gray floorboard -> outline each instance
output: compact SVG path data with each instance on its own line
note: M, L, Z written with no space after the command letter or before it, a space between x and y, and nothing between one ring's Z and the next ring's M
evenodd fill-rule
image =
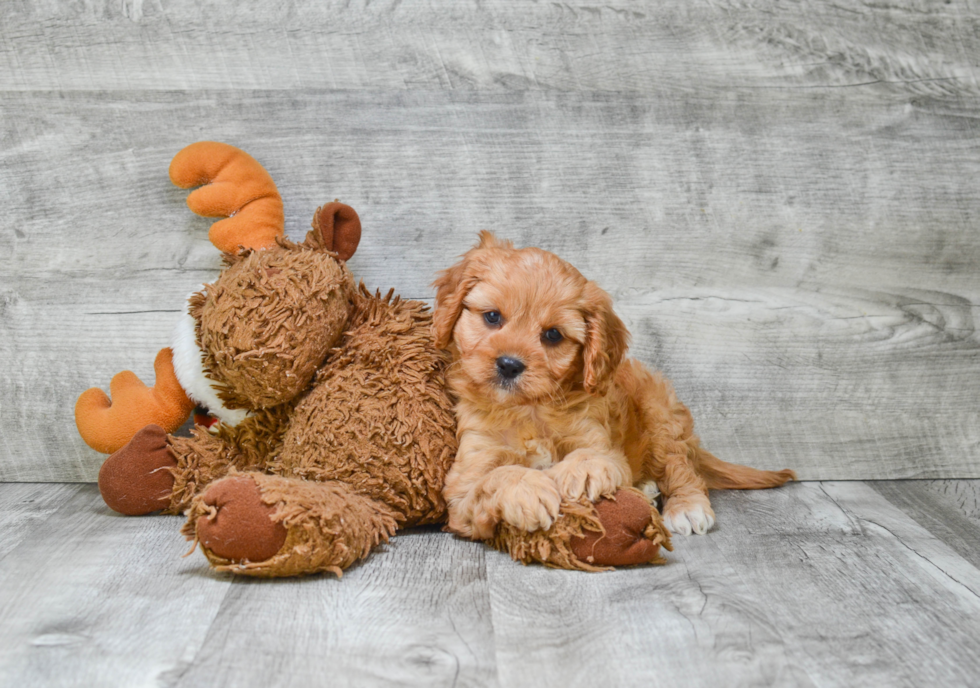
M980 497L980 481L972 480L952 481L876 481L868 483L872 488L975 566L980 567Z
M347 571L341 581L331 577L271 581L235 579L193 662L181 671L173 686L309 686L320 685L491 686L496 684L496 662L482 546L461 542L432 530L408 532L380 550L366 562Z
M123 686L152 685L161 675L194 658L232 582L209 573L194 559L180 559L188 547L178 532L181 519L173 517L131 519L114 514L102 502L95 484L79 486L0 561L0 685L39 686ZM0 502L6 502L12 489L2 484ZM61 486L51 485L43 489L58 490Z
M706 537L679 538L667 564L594 575L521 566L501 554L430 528L403 533L343 576L271 581L248 580L211 572L199 552L185 558L178 517L124 518L107 511L93 485L0 484L0 534L7 546L0 559L0 686L200 686L417 685L421 686L738 685L836 686L971 685L980 675L980 570L962 546L971 538L980 542L980 526L971 519L973 484L958 481L797 483L776 491L712 493L720 524ZM952 524L945 530L919 522L928 509Z

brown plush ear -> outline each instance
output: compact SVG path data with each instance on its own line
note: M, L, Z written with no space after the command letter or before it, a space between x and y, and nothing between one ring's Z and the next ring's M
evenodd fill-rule
M312 227L321 234L324 247L328 250L336 252L341 260L349 260L355 253L361 237L361 223L358 215L353 208L339 202L335 201L318 208L314 216Z
M586 339L583 349L583 381L585 391L596 396L604 394L616 371L622 362L629 345L629 333L623 322L613 311L611 297L593 282L588 282L584 290L582 307L586 323Z

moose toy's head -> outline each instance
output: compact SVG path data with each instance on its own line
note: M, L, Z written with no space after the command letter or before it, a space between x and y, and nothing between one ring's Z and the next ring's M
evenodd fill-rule
M288 402L308 388L316 370L342 335L350 314L355 284L345 262L355 253L362 231L357 213L350 207L335 201L317 209L305 241L296 244L284 237L282 200L270 175L255 159L237 148L217 142L198 142L180 151L170 165L170 179L181 188L199 187L187 197L188 207L205 217L226 217L210 226L209 239L224 255L225 267L217 280L191 295L175 331L171 349L163 349L156 358L156 386L147 389L131 372L118 374L111 385L112 401L98 388L84 392L76 405L76 422L83 439L96 450L111 454L144 426L155 422L170 431L181 425L195 406L203 407L222 422L236 426L251 412Z
M315 372L343 332L350 313L354 281L344 261L354 251L334 252L328 238L339 233L345 237L359 230L359 220L352 208L336 202L319 209L305 241L297 244L278 236L269 248L246 248L237 254L225 254L227 266L218 279L190 297L186 311L175 332L172 346L175 374L188 395L222 421L236 425L249 411L277 405L291 400L308 387Z

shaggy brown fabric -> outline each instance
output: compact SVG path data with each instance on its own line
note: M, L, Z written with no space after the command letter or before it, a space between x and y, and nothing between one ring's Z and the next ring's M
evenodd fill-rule
M178 460L172 510L190 507L184 533L191 538L200 538L204 552L216 568L257 576L285 576L324 571L341 572L402 526L442 521L446 512L441 490L456 448L454 415L444 386L448 356L433 346L430 313L423 303L370 293L362 287L351 296L346 330L317 373L308 392L295 401L254 413L236 428L220 424L217 436L197 428L191 438L172 438L172 448ZM247 468L264 472L247 474L260 486L265 504L276 505L276 518L287 530L287 539L279 553L263 562L224 556L207 546L197 524L211 514L209 482ZM311 233L303 248L319 247L319 237ZM195 306L204 314L211 306L202 300Z
M244 458L234 443L226 442L199 426L195 426L190 437L170 437L170 448L177 465L171 470L174 480L170 503L166 511L173 514L179 514L188 508L192 499L203 489L212 482L223 477L235 466L247 467Z
M230 266L191 303L191 314L197 320L199 345L205 353L206 374L221 385L218 396L231 408L259 409L281 404L293 398L308 387L314 373L337 340L348 314L348 304L353 292L353 280L347 268L319 247L318 242L293 243L281 238L276 248L259 251L247 251L228 260Z
M201 538L202 549L215 569L260 577L292 576L326 571L341 576L343 570L368 555L377 544L387 541L397 528L397 514L389 510L384 504L357 493L344 483L310 481L253 473L247 475L261 490L263 503L275 509L273 518L287 530L286 541L277 553L264 561L245 561L221 557L207 547ZM218 489L224 481L219 481L193 501L183 532L190 540L201 534L194 526L212 512L207 504L211 490Z
M209 512L197 521L196 534L203 549L222 559L245 563L266 561L278 553L286 540L287 532L282 523L274 518L275 508L263 502L261 491L255 481L246 475L236 475L216 482L207 489L200 499L201 507Z
M639 491L624 487L614 496L617 501L625 497L632 502L626 509L598 511L594 504L585 500L579 503L562 502L560 516L548 530L528 533L501 522L489 544L499 550L509 553L512 558L525 564L538 562L550 567L594 572L610 570L612 566L639 563L663 564L665 560L656 554L661 544L667 551L671 549L669 535L663 526L659 514ZM638 494L645 511L644 517L650 519L644 529L627 541L622 531L624 525L617 519L628 514L635 522L637 505L633 501ZM616 533L615 542L630 551L633 556L611 561L616 558L615 546L599 549L605 556L596 556L589 545L608 537L607 530ZM650 542L655 548L643 544L640 540ZM625 530L632 532L628 525Z
M279 452L283 436L288 426L295 402L291 400L278 406L262 409L253 410L246 419L234 427L223 424L217 424L217 437L225 443L234 445L234 450L242 456L241 460L235 464L242 469L265 467L270 457Z
M347 267L336 261L317 223L301 245L280 238L277 249L226 256L227 268L216 283L191 299L190 313L198 322L198 343L206 353L206 374L221 387L220 397L230 406L251 409L249 417L236 427L219 424L216 435L198 427L189 438L171 438L171 449L177 460L170 511L189 508L184 533L198 539L214 566L252 575L281 576L328 570L339 573L402 525L442 521L446 509L440 490L456 449L453 409L444 387L448 356L433 346L430 314L424 304L354 289ZM197 524L215 513L212 491L242 470L262 471L248 473L288 534L280 552L263 563L210 548ZM351 243L350 221L341 213L340 238Z
M496 549L509 553L512 558L524 564L538 562L550 567L588 571L609 571L609 567L592 565L577 558L571 546L571 539L590 531L604 532L593 504L586 501L581 503L563 502L559 516L548 530L544 531L539 530L529 533L503 522L497 527L494 537L487 542Z
M448 356L434 347L431 334L431 315L423 303L370 294L362 288L356 295L347 334L317 374L313 388L297 406L278 456L269 464L269 472L320 481L340 481L362 493L384 502L404 525L438 522L444 518L445 504L441 493L445 475L456 451L455 422L444 379Z
M200 426L193 427L190 437L170 437L170 450L177 464L171 471L174 480L170 503L166 509L167 513L179 514L184 512L198 492L214 481L225 476L232 469L247 470L264 468L269 458L277 452L293 405L289 403L275 407L255 411L236 427L216 423L216 434Z
M169 451L166 431L158 425L149 425L142 429L123 447L111 455L102 465L98 478L99 490L106 504L115 511L127 515L142 515L164 509L170 504L174 481L170 471L176 464Z

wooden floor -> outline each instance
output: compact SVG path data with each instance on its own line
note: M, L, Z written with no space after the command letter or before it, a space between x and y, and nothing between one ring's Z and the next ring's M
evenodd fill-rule
M330 575L296 580L256 581L210 572L200 552L186 558L177 517L125 518L109 512L92 484L0 484L0 685L5 686L563 686L827 686L978 685L980 669L980 481L801 482L778 491L713 494L720 525L707 537L679 538L666 566L588 574L524 567L495 552L432 529L404 533L338 580Z

